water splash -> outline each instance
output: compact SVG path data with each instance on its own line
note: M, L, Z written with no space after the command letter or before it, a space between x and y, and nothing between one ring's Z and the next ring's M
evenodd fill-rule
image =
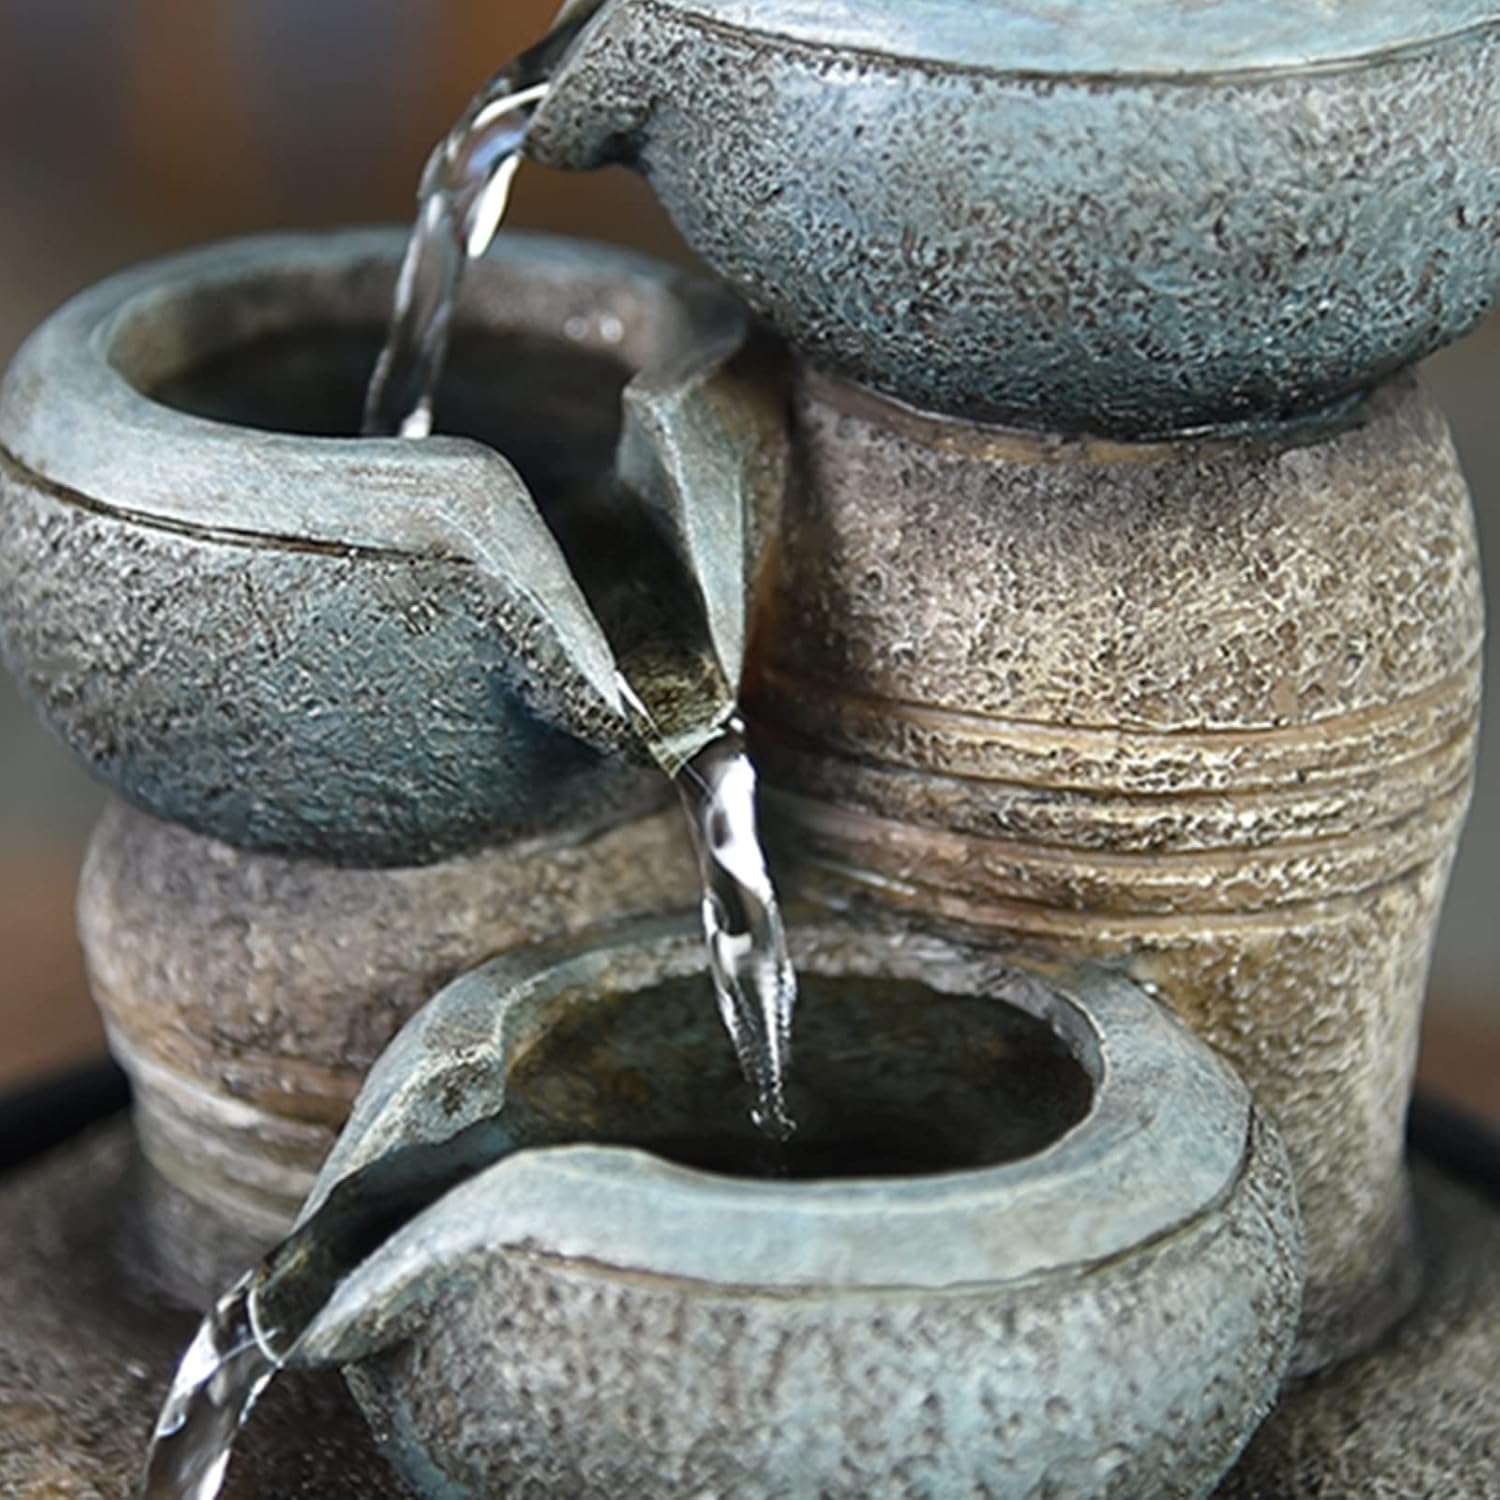
M234 1440L254 1405L280 1367L256 1329L252 1298L258 1275L250 1273L222 1296L206 1318L177 1369L172 1387L156 1425L140 1492L141 1500L212 1500L220 1493Z

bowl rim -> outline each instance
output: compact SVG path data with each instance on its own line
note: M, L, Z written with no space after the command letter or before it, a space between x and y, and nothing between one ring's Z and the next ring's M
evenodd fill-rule
M648 0L649 6L676 12L716 27L821 48L833 48L914 63L996 75L1198 82L1244 74L1295 72L1361 64L1456 39L1500 23L1496 0L1435 0L1416 8L1407 0L1332 0L1341 15L1303 0L1059 0L925 0L919 7L908 0ZM615 0L626 11L639 0Z
M41 324L23 344L0 383L0 451L29 475L97 509L164 526L276 542L424 557L446 555L431 527L421 525L412 497L466 494L489 506L497 493L525 489L511 465L496 450L469 438L437 435L418 444L398 438L329 437L275 431L210 420L152 398L119 365L120 344L199 299L261 290L269 283L343 285L378 271L393 285L410 231L399 226L251 236L202 246L126 269L78 293ZM714 346L749 326L731 295L666 264L595 242L524 231L507 231L473 271L465 295L508 279L576 297L580 316L600 311L600 288L624 287L668 330L664 366L697 340ZM296 326L273 306L256 310L257 324L243 339ZM647 366L628 357L623 334L610 349L638 377ZM501 299L495 327L528 327L525 318L508 319ZM558 342L592 346L565 326L556 330ZM371 309L377 323L387 314L382 303Z
M1105 1262L1191 1223L1228 1199L1245 1168L1254 1115L1248 1090L1231 1067L1120 971L1085 965L1054 979L1026 971L1003 954L936 938L822 918L792 927L793 958L807 971L916 978L943 992L991 996L1046 1020L1094 1080L1092 1107L1076 1125L1032 1156L990 1167L915 1177L781 1183L733 1178L685 1167L635 1148L584 1145L521 1150L450 1192L394 1236L352 1281L413 1285L434 1266L503 1247L625 1273L784 1293L813 1289L953 1288L1015 1282ZM702 970L701 933L692 915L622 923L578 938L503 956L453 984L416 1017L375 1067L301 1217L306 1220L339 1180L398 1144L439 1141L503 1108L504 1075L535 1038L541 1011L583 1002L602 986L615 995ZM410 1086L413 1065L426 1062L428 1109ZM451 1083L465 1079L470 1093L455 1106Z

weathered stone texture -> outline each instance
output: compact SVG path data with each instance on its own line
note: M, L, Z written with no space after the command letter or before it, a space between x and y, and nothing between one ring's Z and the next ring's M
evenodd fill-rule
M613 485L627 384L638 468L708 449L724 461L714 492L722 508L753 504L731 481L775 489L777 402L740 400L713 380L747 333L744 310L723 292L625 252L510 234L467 278L439 403L444 430L430 443L357 440L360 403L405 239L394 232L355 231L241 241L129 270L73 298L28 339L0 385L0 651L43 720L93 774L139 808L240 848L356 866L406 867L651 809L662 789L620 700L616 658L642 629L678 570L652 550L642 508Z
M135 1077L143 1144L160 1171L192 1196L264 1234L289 1226L369 1067L404 1022L449 980L499 951L620 917L693 904L698 881L684 826L676 808L600 831L584 825L572 833L416 869L363 871L239 852L114 803L97 828L81 882L80 928L94 991L118 1055Z
M1371 1338L1411 1297L1401 1140L1431 939L1472 778L1484 609L1469 499L1440 414L1407 376L1376 393L1360 425L1298 446L1059 444L923 417L814 379L800 401L800 472L765 579L747 694L790 885L826 901L867 901L916 921L950 923L1061 961L1088 955L1121 958L1239 1067L1285 1132L1307 1217L1311 1280L1301 1361L1312 1366Z
M552 164L639 163L692 247L818 367L922 407L1031 427L1136 436L1304 413L1364 388L1474 327L1500 286L1500 32L1492 25L1371 58L1336 58L1338 45L1371 8L1349 5L1307 26L1294 55L1325 57L1317 67L1233 70L1233 55L1255 52L1260 21L1243 20L1228 60L1197 48L1210 29L1237 29L1223 4L1167 22L1163 5L1144 5L1128 46L1089 62L1099 26L1122 25L1128 6L1071 23L1056 5L946 7L944 14L764 0L754 7L634 0L607 10L559 77L527 145ZM1029 69L1018 60L1038 31L1055 33L1058 45ZM950 49L930 57L945 23ZM1408 38L1423 32L1413 6ZM1153 66L1162 49L1182 60Z
M548 723L523 701L535 634L477 569L454 561L258 544L231 536L193 535L100 512L44 484L0 455L0 590L6 659L40 715L93 774L146 809L245 847L365 864L410 865L474 849L497 837L536 835L594 807L650 806L656 786L651 771L601 754Z
M628 1494L685 1500L705 1493L754 1500L790 1495L941 1497L1197 1496L1235 1457L1250 1389L1276 1354L1252 1338L1231 1353L1231 1344L1259 1322L1262 1338L1275 1341L1273 1304L1296 1291L1265 1274L1284 1248L1275 1242L1276 1194L1259 1163L1227 1208L1160 1244L1080 1277L1048 1278L1033 1288L783 1296L614 1273L545 1256L493 1255L449 1273L465 1293L436 1308L417 1343L354 1374L354 1389L381 1420L446 1460L439 1472L463 1494L530 1493L596 1500ZM1227 1315L1227 1301L1254 1288L1242 1318ZM493 1361L473 1358L479 1344L500 1352Z
M1500 1495L1500 1213L1492 1202L1449 1176L1418 1164L1416 1183L1425 1294L1416 1311L1377 1348L1339 1368L1290 1387L1219 1494L1222 1500L1269 1500L1275 1496L1301 1500L1410 1500L1414 1497L1442 1497L1446 1500L1496 1500Z

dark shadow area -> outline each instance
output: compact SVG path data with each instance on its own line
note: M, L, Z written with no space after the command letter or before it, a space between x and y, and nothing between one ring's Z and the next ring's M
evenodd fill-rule
M1035 1154L1088 1115L1094 1089L1085 1069L1044 1022L994 999L948 995L911 981L806 975L802 980L789 1099L798 1134L785 1146L770 1143L748 1120L748 1097L705 980L694 976L571 1010L552 1025L510 1071L506 1112L523 1138L570 1138L643 1148L681 1164L722 1174L807 1180L918 1175L990 1167Z
M69 1141L93 1125L123 1110L129 1102L129 1086L125 1074L112 1062L106 1060L80 1069L66 1072L0 1098L0 1175L18 1167Z

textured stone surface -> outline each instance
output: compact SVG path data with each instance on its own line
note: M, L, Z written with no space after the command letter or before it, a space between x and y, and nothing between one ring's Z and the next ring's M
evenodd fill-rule
M368 232L233 243L143 268L93 288L51 318L17 356L0 396L0 628L7 661L44 719L93 772L140 807L241 847L363 864L409 865L574 823L595 810L639 808L651 799L643 752L620 703L609 627L634 623L610 618L621 550L643 560L645 521L611 489L622 389L642 369L655 381L636 405L659 419L637 433L643 445L674 437L669 369L703 384L702 352L726 358L744 332L743 315L725 295L620 251L514 235L470 278L440 409L459 437L418 444L351 439L403 237ZM726 420L725 465L761 436L754 422Z
M0 1462L0 1494L20 1500L119 1500L133 1492L156 1413L180 1354L193 1333L195 1317L167 1306L143 1277L134 1208L138 1164L127 1126L116 1125L0 1183ZM357 1411L334 1376L299 1373L285 1378L255 1412L229 1470L224 1500L394 1500L409 1493L376 1453Z
M133 1246L153 1287L176 1307L205 1312L225 1290L274 1249L286 1235L286 1212L268 1212L263 1199L247 1204L244 1192L232 1196L221 1188L210 1194L199 1178L192 1181L194 1197L154 1167L140 1147L141 1110L136 1116L136 1141L139 1158L132 1180L133 1212L140 1227Z
M636 924L493 962L426 1007L377 1066L303 1216L305 1233L380 1191L369 1184L441 1142L444 1177L463 1153L473 1170L342 1278L293 1355L317 1363L358 1361L357 1390L392 1433L409 1473L437 1493L691 1496L1037 1494L1197 1495L1218 1479L1271 1403L1290 1356L1300 1303L1301 1247L1287 1158L1230 1068L1119 976L1089 970L1049 984L985 950L833 923L798 924L792 950L805 984L798 1054L807 1073L850 1083L845 1108L804 1114L792 1149L858 1137L859 1106L938 1142L974 1108L1003 1123L1010 1100L1000 1076L1023 1014L1043 1021L1093 1083L1083 1119L1012 1157L946 1157L909 1175L889 1175L889 1141L861 1167L801 1180L745 1180L743 1163L765 1152L752 1136L728 1170L688 1171L640 1148L733 1128L699 1088L728 1095L727 1117L750 1135L700 963L696 930L689 919ZM263 1287L263 1317L279 1324L278 1295L298 1304L299 1253ZM858 1047L864 1010L874 1056ZM963 1142L994 1133L970 1121Z
M397 1437L396 1459L433 1494L693 1497L706 1493L755 1500L794 1493L833 1496L1185 1496L1201 1494L1230 1463L1267 1397L1252 1394L1286 1356L1274 1310L1296 1291L1272 1268L1286 1251L1279 1150L1255 1160L1224 1207L1173 1236L1082 1275L1045 1276L1028 1287L786 1294L625 1274L543 1254L481 1254L454 1273L467 1292L439 1305L412 1346L355 1371L353 1388Z
M612 778L597 752L521 709L507 725L500 716L508 648L496 623L498 599L474 569L448 562L256 547L225 539L179 534L96 513L6 467L3 483L5 534L0 592L5 598L7 658L33 705L93 773L149 809L249 847L319 853L355 863L420 861L473 846L497 831L534 832L569 817L580 802L647 801L652 773L616 767Z
M1420 1307L1377 1348L1345 1366L1291 1387L1220 1492L1221 1500L1256 1500L1294 1496L1299 1500L1406 1500L1410 1497L1450 1497L1454 1500L1495 1500L1500 1494L1500 1213L1493 1201L1420 1164L1416 1179L1425 1291Z
M105 814L94 837L81 884L80 927L94 990L118 1055L134 1075L145 1146L159 1169L190 1195L263 1235L288 1226L370 1066L406 1019L448 981L496 952L625 915L691 905L697 889L694 861L676 808L599 832L589 829L417 869L361 872L236 851L115 803Z
M129 1228L137 1176L127 1132L118 1127L0 1185L0 1465L0 1494L58 1500L121 1500L139 1469L145 1437L192 1319L161 1307L129 1269L138 1253ZM1289 1390L1222 1489L1225 1500L1266 1500L1294 1495L1317 1500L1404 1500L1415 1495L1494 1500L1500 1425L1500 1216L1490 1202L1418 1162L1416 1184L1427 1270L1423 1302L1392 1338L1360 1360ZM402 1483L373 1453L357 1412L330 1377L289 1376L260 1406L229 1473L228 1500L368 1500L405 1494ZM615 1408L606 1420L640 1422ZM565 1481L556 1492L574 1498Z
M1135 435L1264 418L1325 405L1389 374L1475 326L1500 284L1500 31L1493 24L1441 43L1334 66L1207 76L1226 11L1194 5L1192 21L1165 22L1161 5L1134 27L1114 9L1105 21L1133 36L1101 69L1086 60L1091 42L1072 41L1056 6L910 8L622 0L600 16L543 107L527 149L559 165L638 162L691 245L807 357L838 374L924 407L1050 429ZM1175 33L1174 47L1206 50L1185 77L1142 76L1153 38ZM1302 9L1303 55L1337 53L1345 24ZM1286 8L1264 27L1227 12L1244 54L1274 40ZM1025 65L1027 27L1060 36L1062 53ZM945 55L943 37L955 24L967 37L960 59ZM1426 9L1416 34L1444 24Z
M1072 961L1085 954L1121 957L1241 1069L1286 1135L1308 1224L1310 1281L1302 1360L1309 1365L1359 1344L1410 1299L1401 1136L1432 932L1473 771L1483 603L1469 502L1440 414L1406 377L1382 390L1357 428L1308 446L1056 444L927 419L815 382L800 404L800 482L791 496L760 605L747 694L788 876L805 892L839 903L862 899Z

